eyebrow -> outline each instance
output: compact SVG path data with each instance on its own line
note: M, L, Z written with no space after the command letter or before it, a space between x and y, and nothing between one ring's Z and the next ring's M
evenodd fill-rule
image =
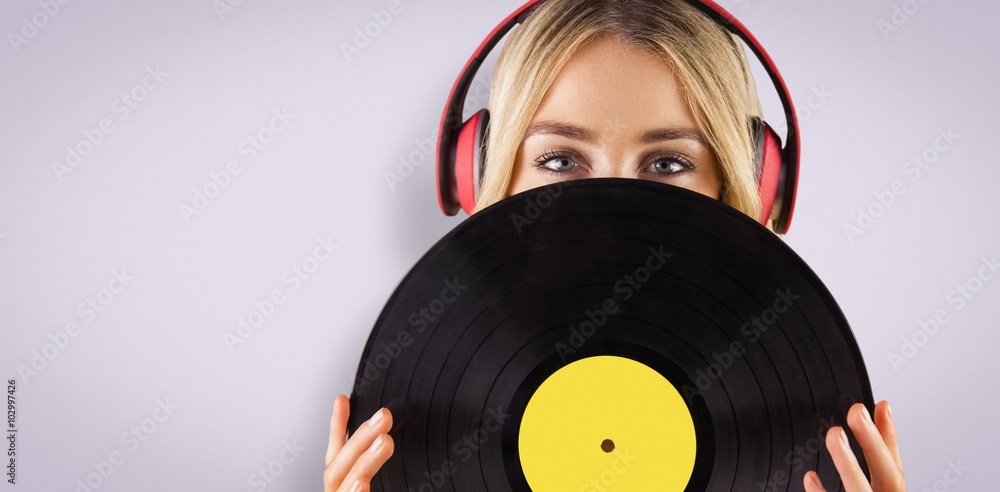
M554 135L591 143L595 140L593 134L587 129L574 125L552 121L542 121L530 126L526 134L526 139L534 136L545 135ZM666 127L646 131L640 137L640 142L646 144L671 140L684 139L696 141L707 145L707 141L700 130L689 128L678 128Z

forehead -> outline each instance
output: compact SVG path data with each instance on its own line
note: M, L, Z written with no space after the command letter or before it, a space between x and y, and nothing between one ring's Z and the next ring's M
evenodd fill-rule
M552 120L566 122L591 128L600 135L624 131L635 133L652 127L673 126L694 127L694 121L682 90L680 81L667 61L639 47L626 44L614 38L604 37L585 44L573 55L560 72L547 92L532 121Z

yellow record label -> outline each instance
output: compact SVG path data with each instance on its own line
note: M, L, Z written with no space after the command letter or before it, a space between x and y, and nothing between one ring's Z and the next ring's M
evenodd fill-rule
M574 492L607 490L630 491L683 491L692 475L696 453L696 437L692 417L682 397L675 387L657 371L635 360L616 356L597 356L579 360L561 368L546 378L529 400L520 425L518 443L521 466L528 484L534 492Z

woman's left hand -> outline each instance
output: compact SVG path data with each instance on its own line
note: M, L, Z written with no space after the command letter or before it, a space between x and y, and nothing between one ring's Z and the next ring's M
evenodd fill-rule
M843 483L846 492L906 492L906 483L903 473L903 467L899 452L895 427L887 401L881 401L876 405L874 423L864 404L855 403L848 412L847 421L863 451L871 474L871 483L866 479L852 450L849 446L846 433L842 427L838 426L831 427L826 433L826 444ZM808 471L803 478L806 492L827 492L815 471Z

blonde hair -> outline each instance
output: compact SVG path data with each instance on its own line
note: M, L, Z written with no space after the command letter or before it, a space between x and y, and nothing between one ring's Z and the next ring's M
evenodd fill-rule
M756 220L760 215L761 207L754 167L754 143L751 128L752 117L760 117L761 112L749 66L738 38L685 0L547 0L511 32L499 56L492 80L489 108L491 117L486 140L485 170L474 213L507 197L517 154L532 118L551 84L575 51L585 44L602 36L613 36L627 44L641 48L665 59L679 79L699 130L703 132L721 168L722 180L722 201Z

